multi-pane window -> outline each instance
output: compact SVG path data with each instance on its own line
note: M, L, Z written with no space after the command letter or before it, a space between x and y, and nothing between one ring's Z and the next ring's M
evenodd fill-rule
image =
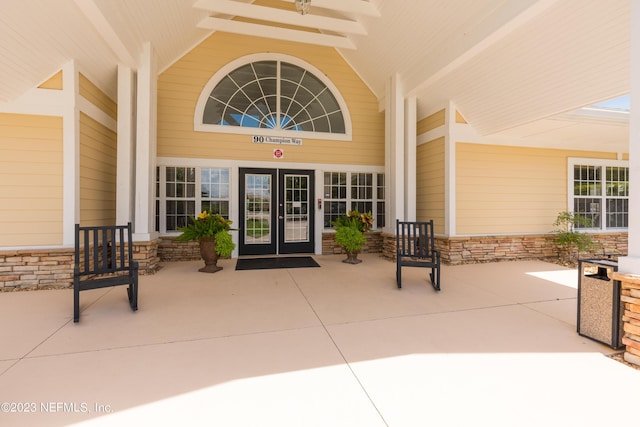
M168 167L165 171L165 188L166 230L177 230L178 228L186 226L189 218L195 216L195 191L196 181L195 168L175 167Z
M367 212L371 211L375 219L374 228L381 228L385 225L384 176L383 174L352 172L324 172L324 228L332 228L332 222L340 216L346 214L348 210L357 210L361 212Z
M573 212L591 221L589 226L575 225L581 228L606 229L628 228L628 212L629 168L624 166L617 166L585 164L574 164L573 169Z
M366 212L373 211L373 173L351 173L351 210L357 210L360 212Z
M285 177L285 201L285 242L300 242L309 241L309 215L310 205L313 201L309 199L309 177L304 175L287 174Z
M274 236L272 232L274 226L272 222L272 217L271 202L274 196L273 191L273 176L268 173L253 173L245 175L245 210L244 214L245 218L244 228L245 240L248 244L264 244L271 243Z
M229 186L230 182L228 169L218 168L201 168L201 204L200 211L206 211L212 213L218 213L228 219L229 217Z
M229 215L229 170L225 168L205 168L162 166L157 168L156 179L156 230L162 233L178 231L180 227L185 227L189 220L203 210L213 213L219 213L227 219ZM196 187L200 187L200 193L196 192Z
M628 219L629 203L628 199L629 193L629 169L625 167L606 167L606 224L607 228L624 228L628 227Z
M377 194L376 192L377 200L377 228L382 228L386 225L385 220L386 209L385 200L385 178L384 174L377 174Z
M290 63L279 61L257 61L236 68L220 80L209 95L205 105L202 119L204 124L253 128L345 134L346 128L343 112L336 97L322 80L304 68Z
M347 172L325 172L324 177L324 228L332 228L332 222L342 215L345 215L347 211Z
M160 232L160 181L161 183L160 176L160 167L156 167L156 177L155 182L156 180L155 193L155 231Z

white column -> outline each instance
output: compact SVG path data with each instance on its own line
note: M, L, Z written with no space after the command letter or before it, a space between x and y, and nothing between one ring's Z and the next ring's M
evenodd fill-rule
M386 154L385 159L385 173L388 191L387 196L388 210L387 231L395 230L395 219L405 220L404 203L404 164L405 160L404 151L404 132L405 128L404 111L404 100L399 75L395 74L389 79L386 90L385 121Z
M417 209L416 205L417 201L416 177L417 161L417 100L415 96L408 96L405 101L405 173L404 178L405 182L404 201L405 217L407 221L416 221Z
M74 246L75 224L80 222L80 171L80 116L78 104L79 84L78 72L74 61L70 61L63 68L63 94L64 99L63 116L63 246Z
M455 236L456 234L456 138L456 106L450 101L445 109L445 234L450 237Z
M117 142L117 171L116 194L116 224L123 225L133 220L133 197L134 175L135 125L136 116L135 111L135 72L128 66L118 65L118 109Z
M154 231L155 181L156 151L157 86L157 62L156 53L148 41L144 46L138 71L137 90L137 114L135 175L134 231L135 235L134 239L138 241L149 241L155 238L157 233Z
M631 83L630 102L629 151L630 184L629 195L628 252L628 256L619 258L619 272L640 274L640 0L631 0L631 65L630 69Z

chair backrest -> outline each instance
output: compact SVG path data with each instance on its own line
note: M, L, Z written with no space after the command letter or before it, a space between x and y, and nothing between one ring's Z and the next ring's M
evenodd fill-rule
M81 227L79 223L75 225L75 256L74 256L76 271L82 275L105 274L129 270L133 259L132 236L131 222L125 225Z
M426 222L405 222L396 220L396 246L397 256L402 257L433 259L434 257L435 243L433 231L433 220Z

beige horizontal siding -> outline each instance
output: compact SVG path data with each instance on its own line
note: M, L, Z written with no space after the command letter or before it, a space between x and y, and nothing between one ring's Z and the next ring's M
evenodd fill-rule
M228 133L197 132L193 129L195 107L201 92L208 81L220 68L239 57L255 53L272 52L294 56L311 64L323 72L336 86L348 105L353 129L352 141L338 141L304 138L302 146L277 146L284 150L284 158L287 162L371 165L384 166L384 114L378 111L378 100L334 49L288 42L273 43L267 39L221 33L215 33L160 75L158 83L158 156L221 159L256 161L273 161L274 145L252 144L251 136Z
M447 110L443 109L423 119L418 121L417 126L417 135L420 135L437 128L445 125L446 111Z
M47 80L37 87L47 89L63 90L63 73L61 69L60 71Z
M79 77L79 94L96 106L112 118L112 119L117 120L117 104L107 95L82 74L80 72Z
M11 114L0 114L0 158L0 247L58 245L62 243L63 188L62 117L57 117Z
M456 149L456 209L457 235L529 233L544 233L552 231L555 218L559 212L567 210L567 183L568 175L567 166L569 157L577 157L607 159L615 158L615 154L564 150L527 148L458 143Z
M416 200L417 220L424 221L434 220L434 231L439 234L445 233L445 149L444 138L437 139L417 146L416 189L417 195Z
M115 224L116 192L116 134L101 124L81 112L80 119L80 223L87 226L110 225Z

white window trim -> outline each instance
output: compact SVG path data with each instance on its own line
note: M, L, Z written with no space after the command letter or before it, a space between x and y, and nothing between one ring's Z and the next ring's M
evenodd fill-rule
M347 141L352 141L352 125L350 112L342 95L333 82L321 71L307 62L295 57L283 54L260 53L245 56L237 59L224 66L213 75L204 87L197 101L194 116L194 131L265 136L286 136L302 138ZM323 82L332 93L339 105L345 122L345 134L316 132L253 128L207 124L203 123L203 118L205 107L211 93L218 83L228 74L241 66L258 61L268 61L287 62L300 67L308 71Z
M604 168L609 167L624 167L629 168L629 161L625 160L613 160L593 158L568 158L568 176L567 183L568 205L568 210L573 211L575 198L574 193L574 167L578 165L600 167ZM581 232L595 233L608 232L618 232L623 233L628 231L628 228L607 228L606 223L606 203L603 202L607 200L605 186L603 185L602 195L593 197L594 198L599 197L603 200L601 213L602 219L600 228L588 228L580 229ZM602 173L603 179L606 175L604 169Z
M192 167L217 167L230 169L230 178L229 217L233 222L233 227L239 226L239 168L301 169L315 170L315 197L324 199L324 172L359 172L381 174L385 174L384 166L345 164L308 163L289 162L285 161L270 162L249 160L233 160L179 157L157 157L157 166ZM324 210L315 215L315 254L322 254L322 234L326 232L333 232L333 229L324 229ZM173 232L159 234L164 237L172 237L180 234ZM388 195L388 189L389 177L385 181L385 195ZM234 241L238 245L237 232L233 231ZM239 251L237 247L231 257L236 258ZM160 194L165 195L164 190L161 185ZM388 209L385 215L389 224ZM160 221L163 221L163 215L161 210ZM159 198L161 202L166 199Z
M198 215L197 207L200 206L203 199L201 195L201 170L204 168L215 168L228 169L230 178L229 189L229 198L225 200L229 201L229 217L231 220L232 210L232 205L234 197L232 191L234 191L233 184L233 170L229 165L223 166L215 165L210 163L194 165L191 161L180 164L159 164L156 166L160 169L159 192L156 198L159 199L159 233L163 236L177 236L181 234L179 231L169 230L166 229L166 200L193 200L190 198L179 198L181 199L172 198L168 199L166 195L166 167L196 168L195 179L195 197L192 199L195 201L196 209L195 215ZM209 199L204 199L208 201Z
M372 199L370 199L372 206L372 210L371 210L373 218L378 218L377 207L377 203L381 201L386 202L386 198L382 200L378 199L377 194L377 175L385 175L384 171L358 170L360 169L345 170L335 168L337 169L326 170L322 171L322 189L323 201L345 200L347 206L347 210L351 210L350 208L353 201L360 202L366 202L370 200L362 199L353 199L351 196L351 178L352 174L366 173L372 175ZM328 199L324 198L324 173L346 173L347 191L347 197L344 199ZM325 203L323 203L322 216L323 232L335 232L335 229L331 228L325 228L324 225ZM377 222L379 221L375 221L372 230L381 230L385 227L378 227ZM385 186L386 184L386 176L385 178Z

